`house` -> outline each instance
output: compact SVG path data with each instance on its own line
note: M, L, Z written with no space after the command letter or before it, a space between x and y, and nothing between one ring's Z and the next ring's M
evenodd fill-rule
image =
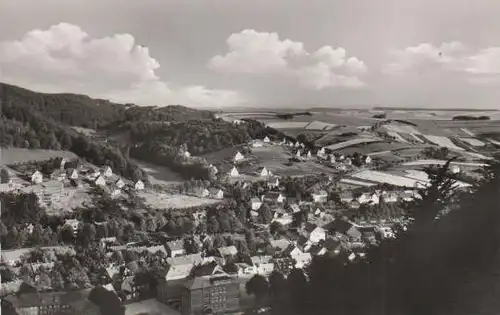
M5 250L1 250L1 262L7 265L14 267L19 265L22 261L25 256L36 248L19 248L21 249ZM66 254L72 256L76 254L72 247L66 246L49 246L45 247L41 247L41 249L48 252L52 252L59 255L63 255Z
M263 147L263 142L260 141L260 140L256 140L252 142L252 147L256 148Z
M209 167L212 173L212 174L216 175L218 172L217 166L216 168L214 165L210 164L210 165Z
M74 219L66 219L64 225L66 225L71 226L72 230L73 230L75 235L78 233L78 230L80 226L80 222L78 220Z
M380 197L375 193L363 193L363 194L359 196L356 200L361 204L378 204L379 202Z
M285 200L285 198L281 193L277 192L269 192L263 195L262 195L261 199L263 202L276 203L283 203Z
M295 265L294 260L288 257L283 257L285 258L276 258L273 260L275 269L285 276L288 276L290 272L294 269Z
M352 160L349 158L345 158L343 161L344 164L347 165L352 165Z
M39 184L43 182L43 176L41 172L37 170L31 176L31 182L34 184Z
M229 176L232 177L238 177L239 175L239 173L236 167L233 167L229 173Z
M237 278L234 278L228 275L215 275L211 276L207 276L195 277L187 281L182 288L181 301L180 315L205 314L217 314L236 313L240 308L240 301L241 297L240 288L240 283Z
M97 178L101 176L101 174L99 170L92 170L88 173L87 178L88 179L92 181L95 181Z
M297 203L292 203L294 204L289 204L289 206L292 211L292 213L297 213L301 212L301 208L300 207Z
M321 190L317 192L312 194L313 202L318 203L326 203L328 200L328 194L325 190Z
M299 150L297 150L296 155L297 158L300 158L301 156L301 151Z
M267 275L271 274L274 269L274 264L272 261L272 256L252 256L251 258L252 264L255 269L257 274L266 275Z
M211 198L218 199L223 199L224 195L223 191L221 189L215 188L210 188L209 191L209 195Z
M267 135L263 140L264 143L270 143L270 139Z
M305 230L308 236L308 240L312 243L316 244L320 242L321 241L326 239L326 231L324 228L316 226L315 224L310 223L306 223Z
M53 180L62 181L66 179L66 172L63 170L57 169L59 170L54 171L50 176L51 179Z
M365 156L364 160L365 164L371 164L372 160L373 159L369 156Z
M225 258L229 256L233 257L237 255L238 253L238 252L237 248L233 245L231 246L222 247L218 248L218 250L219 253L222 258Z
M307 158L311 158L312 156L312 154L310 150L307 152Z
M457 174L461 172L461 170L459 166L455 165L451 165L449 169L450 171L450 173L455 174Z
M350 191L342 191L340 194L340 198L341 202L345 203L349 203L353 201L354 200L354 196L352 192Z
M117 179L119 180L115 181L114 185L119 189L122 189L125 185L125 184L121 179Z
M118 243L116 237L108 237L104 238L101 238L99 241L101 245L101 247L105 248L112 245L117 245Z
M238 151L234 157L234 162L238 162L244 160L244 156Z
M323 226L323 228L333 235L337 233L347 236L351 239L354 240L360 240L362 236L361 232L350 222L343 219L337 219Z
M279 187L279 179L278 177L274 177L270 179L268 179L267 184L268 188L270 188L270 189Z
M66 170L66 174L67 178L74 180L78 179L78 172L77 170L73 168L70 168Z
M270 240L270 244L273 249L278 252L282 252L286 250L291 244L291 243L288 239L282 238L281 239L273 240L275 239Z
M112 170L110 166L105 166L103 170L103 176L106 177L111 177L113 174Z
M118 197L121 193L121 189L116 188L112 188L110 192L111 197Z
M271 175L271 172L266 169L268 168L264 167L261 167L257 170L257 174L262 177L266 177Z
M309 252L313 257L318 256L322 256L326 254L327 252L327 248L319 245L312 245L309 251Z
M94 180L94 184L97 186L101 186L102 187L106 186L106 182L103 176L99 176Z
M284 255L285 255L291 258L295 261L295 268L302 268L309 263L312 259L312 257L310 253L305 253L300 250L296 245L291 245L286 251L285 249Z
M394 238L395 236L395 235L391 227L387 226L381 226L377 228L377 230L384 239L389 238Z
M278 213L276 212L274 217L272 220L272 222L277 222L284 226L291 225L289 224L293 223L293 216L287 213L283 214Z
M324 148L322 147L321 149L317 151L317 156L322 157L323 155L324 157L326 153Z
M173 240L175 241L171 241L167 242L167 245L169 253L170 254L169 257L175 257L182 256L186 254L186 251L184 247L184 241L182 240Z
M261 207L262 203L262 201L258 198L255 197L250 200L250 202L251 210L256 211Z
M143 181L139 180L134 184L134 189L137 191L144 190L145 186Z
M335 155L331 154L330 157L330 163L335 164L336 162L336 160Z
M294 147L296 148L300 147L300 145L298 141L296 142L295 143Z
M201 198L206 198L210 196L210 192L209 190L205 188L200 188L202 189L197 189L197 191L196 195L200 197Z
M384 202L387 203L393 203L397 202L399 197L397 193L395 192L383 192L380 197L381 198L383 198Z
M190 152L186 150L186 151L183 152L184 157L188 158L192 157L191 156Z

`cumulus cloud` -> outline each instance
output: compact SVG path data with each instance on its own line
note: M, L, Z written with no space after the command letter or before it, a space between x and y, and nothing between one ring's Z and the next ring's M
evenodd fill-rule
M277 33L258 32L254 30L247 29L229 36L227 42L228 52L224 55L216 55L208 61L208 68L221 73L266 74L270 73L295 76L304 87L318 90L331 87L338 87L357 88L366 85L357 77L368 71L364 62L355 57L347 57L347 52L343 47L335 48L328 46L324 46L313 52L306 51L303 43L285 39L280 39Z
M66 23L61 23L44 30L33 30L28 32L20 40L0 42L0 80L47 92L64 92L85 93L98 97L106 97L114 100L149 105L165 105L182 100L183 104L198 106L220 106L231 105L242 100L236 92L221 90L210 90L204 87L187 87L171 88L169 83L162 80L157 73L161 63L152 57L148 48L137 44L132 34L115 34L109 37L95 38L91 36L78 26Z
M500 47L491 47L478 50L474 50L459 42L446 42L436 46L429 43L423 43L416 46L412 46L405 49L392 51L392 55L395 57L395 61L386 65L384 69L386 73L407 75L409 73L418 73L424 71L447 71L464 75L467 81L476 84L490 84L497 81L500 77Z

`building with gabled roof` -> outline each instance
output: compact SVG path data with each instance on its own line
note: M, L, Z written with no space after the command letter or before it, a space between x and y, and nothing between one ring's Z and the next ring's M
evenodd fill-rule
M40 171L36 170L31 176L31 182L34 184L41 184L43 181L43 175Z
M261 167L257 170L257 174L262 177L264 177L271 176L271 172L265 167Z
M144 190L145 186L143 181L139 180L134 184L134 189L137 191Z
M263 140L264 143L270 143L270 139L267 135Z
M237 177L239 176L239 172L237 168L235 166L230 170L229 175L231 177Z
M244 160L244 158L245 158L243 154L242 154L238 151L235 155L233 159L235 161L233 162L238 162Z
M211 198L218 199L223 199L224 195L224 193L221 189L215 188L211 188L207 191L209 191L209 195Z

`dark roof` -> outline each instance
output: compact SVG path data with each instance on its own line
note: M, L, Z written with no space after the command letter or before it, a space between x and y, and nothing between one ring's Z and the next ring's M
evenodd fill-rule
M327 230L331 233L338 232L344 234L352 227L352 224L347 221L341 219L337 219L325 225L323 228Z

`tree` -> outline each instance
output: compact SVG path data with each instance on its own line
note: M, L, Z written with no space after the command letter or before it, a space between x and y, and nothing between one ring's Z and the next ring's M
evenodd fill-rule
M289 300L294 308L302 313L306 309L308 298L308 289L307 280L304 273L302 269L295 269L294 267L291 271L287 279L287 284L290 288Z
M259 211L261 219L262 217L262 222L265 224L267 224L271 222L272 218L272 213L268 205L267 204L263 204L260 208Z
M258 275L253 276L251 279L246 282L245 287L247 294L252 295L254 295L256 299L258 304L262 303L263 299L267 297L269 293L269 284L266 279L266 278L261 275L256 274Z
M121 303L117 295L113 292L107 290L100 286L96 286L98 287L93 288L89 294L88 299L100 308L100 314L108 314L125 315L125 307Z

